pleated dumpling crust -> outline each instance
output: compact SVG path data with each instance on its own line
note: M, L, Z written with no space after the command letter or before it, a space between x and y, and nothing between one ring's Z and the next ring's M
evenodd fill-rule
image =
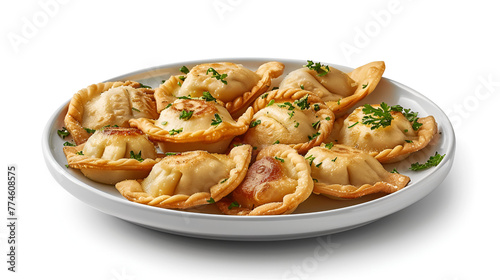
M255 162L251 165L243 182L227 197L218 202L217 205L221 212L232 215L273 215L290 214L304 201L309 197L313 189L313 182L310 174L310 170L309 166L303 157L298 154L296 150L286 145L277 144L266 148L259 152Z
M235 136L243 134L247 131L253 114L253 108L248 108L246 112L235 121L228 112L226 108L214 101L208 101L196 99L177 99L167 108L162 111L158 119L149 119L143 118L130 120L130 126L139 128L147 134L152 141L157 142L160 148L164 152L180 152L194 150L202 150L219 153L226 151L231 141Z
M331 110L327 107L321 99L308 91L294 88L284 89L279 89L266 93L257 99L253 105L255 112L249 129L243 137L243 142L256 147L257 151L265 147L276 143L289 145L295 149L300 153L305 153L310 148L321 144L323 140L330 134L335 117Z
M81 170L84 175L90 179L97 182L114 185L117 182L128 179L138 179L145 178L149 173L155 163L159 161L154 144L139 130L134 128L106 127L95 132L85 143L75 147L69 146L63 148L69 167Z
M316 71L306 67L292 71L284 78L280 85L280 89L291 88L301 88L310 91L321 98L338 117L343 114L356 103L371 93L377 86L385 70L385 63L382 61L375 61L359 67L348 73L345 73L339 70L329 66L316 67Z
M162 110L172 102L172 97L202 97L204 92L208 92L215 98L222 101L229 112L233 117L239 117L246 109L258 96L267 91L271 85L272 79L279 77L283 72L284 68L284 64L277 62L268 62L261 65L255 72L241 65L228 62L222 62L220 63L211 63L201 64L194 67L185 75L172 76L162 84L155 91L155 96L157 100L157 107L158 111Z
M251 152L252 148L248 145L242 145L232 149L228 155L211 153L203 151L196 151L167 156L154 166L150 174L143 180L128 180L117 183L116 188L124 197L131 201L157 207L175 209L184 209L216 202L226 196L238 186L246 175L251 158Z
M389 108L393 107L382 103L385 112L389 112L392 117L390 124L384 127L383 125L377 126L373 124L367 123L367 118L373 117L373 113L365 113L365 107L370 106L376 110L381 110L381 104L360 106L347 116L337 119L332 133L327 141L331 141L335 143L347 145L364 151L383 163L391 163L400 161L406 158L412 153L420 150L426 147L437 133L437 124L433 116L422 117L411 121L400 111L394 111ZM418 126L415 126L415 122L422 123ZM375 115L375 119L379 118Z
M116 125L122 127L129 127L128 120L134 118L157 118L156 105L154 98L154 90L145 87L137 82L127 81L125 82L110 82L94 84L77 92L72 98L69 104L67 113L64 120L65 126L77 144L82 144L89 138L93 131L109 125Z
M375 193L391 193L400 190L408 184L410 178L404 175L389 172L385 170L381 163L367 153L349 146L328 144L322 146L312 148L305 156L305 158L311 166L311 175L314 180L314 193L327 195L336 198L340 198L351 199Z

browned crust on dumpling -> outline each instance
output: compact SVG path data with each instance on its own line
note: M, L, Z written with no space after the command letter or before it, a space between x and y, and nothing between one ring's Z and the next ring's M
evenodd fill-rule
M290 144L289 146L293 148L302 154L307 152L312 147L320 145L330 134L336 117L320 98L308 91L295 88L289 88L285 89L279 89L268 92L267 96L263 96L255 100L252 106L256 112L266 107L272 99L277 103L289 101L293 102L307 96L309 103L319 105L319 110L314 113L321 118L318 131L320 134L315 138L304 143Z
M258 206L253 209L242 207L229 207L233 202L231 197L225 198L217 203L218 208L225 214L234 215L247 215L251 216L264 215L275 215L290 214L297 208L299 204L306 200L312 192L314 184L310 175L310 167L302 156L298 154L296 150L286 145L278 144L263 149L258 155L256 161L266 157L276 157L292 163L294 169L294 172L297 176L297 185L294 192L286 195L283 198L281 202L271 202Z
M229 156L236 164L234 168L230 170L228 179L220 181L215 185L210 188L210 192L198 192L191 195L178 194L174 195L162 195L155 197L144 191L141 184L142 180L127 180L120 182L115 185L116 189L128 200L139 203L162 208L175 209L185 209L218 201L229 194L233 190L237 187L240 182L244 179L250 163L252 146L246 145L242 145L231 150ZM166 160L170 159L166 156Z
M147 88L142 88L140 83L133 81L126 81L124 82L119 81L115 82L109 82L93 84L85 88L78 91L72 98L69 104L68 109L64 120L65 126L68 131L77 145L84 143L92 134L86 131L82 125L84 112L85 103L89 100L112 88L124 86L130 86L134 88L139 89L147 96L148 96L150 101L147 105L153 108L155 107L154 96L154 90Z
M325 102L334 113L337 117L342 115L345 113L359 101L374 91L376 87L380 81L385 70L385 63L382 61L375 61L359 67L354 70L348 74L350 78L357 82L358 86L356 90L352 95L343 98L338 101L331 101Z

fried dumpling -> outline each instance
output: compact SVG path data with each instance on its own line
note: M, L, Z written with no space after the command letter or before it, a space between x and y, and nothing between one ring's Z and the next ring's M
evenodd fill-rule
M380 162L368 154L352 147L341 145L327 145L323 144L322 146L311 148L305 157L311 167L311 175L314 181L314 193L321 194L336 198L342 198L351 199L374 193L391 193L400 190L408 184L410 178L402 174L387 172Z
M276 215L292 213L297 207L301 203L309 197L313 188L313 183L310 173L310 169L305 159L292 148L286 145L278 144L266 148L259 152L255 162L251 165L243 182L227 197L217 203L218 208L225 214L238 215Z
M400 161L407 157L412 153L422 149L427 146L437 132L437 125L433 117L429 116L410 121L401 111L397 111L386 109L391 107L382 102L382 104L360 106L347 116L337 120L332 133L327 141L331 141L335 143L351 146L364 151L368 153L383 163L390 163ZM379 111L382 105L385 111L390 113L391 119L387 126L372 124L366 121L368 118L373 117L373 113L366 111L367 106ZM379 122L377 115L375 117L376 122ZM416 127L415 122L422 124Z
M307 91L293 88L282 90L274 90L263 95L256 100L253 105L255 112L249 129L243 137L243 142L255 146L257 151L267 146L278 143L289 145L294 148L300 153L304 153L311 147L319 145L330 133L335 118L331 110L316 96Z
M232 149L228 155L211 153L204 151L193 151L167 156L155 165L148 176L143 180L126 180L116 184L116 189L126 198L131 201L157 207L182 209L217 202L237 187L245 177L250 161L252 148L248 145L242 145Z
M323 66L316 71L305 67L291 72L284 78L280 85L280 89L291 88L301 88L310 91L321 98L338 117L343 114L357 102L372 92L376 87L380 80L385 69L385 65L383 61L372 62L357 68L351 72L345 73L339 70L329 66Z
M178 99L162 112L157 120L143 118L130 120L131 127L137 127L147 134L151 140L158 143L158 145L163 152L179 152L196 150L200 149L210 152L221 153L226 151L231 141L235 136L240 135L246 132L249 126L253 113L253 108L248 108L246 112L235 121L224 107L214 101L208 101L196 99Z
M154 145L143 132L135 128L106 127L96 131L85 143L75 147L68 146L63 149L67 159L69 167L79 169L85 176L94 181L107 184L113 184L126 179L136 179L145 178L149 173L154 164L158 161L158 156Z
M143 87L139 82L126 81L128 82L110 82L94 84L77 92L71 100L64 121L67 129L77 144L82 144L89 138L93 131L109 125L116 125L122 127L129 127L128 120L134 118L157 118L156 105L154 98L154 92L152 89Z
M283 72L284 64L277 62L268 62L261 65L255 72L241 65L228 62L223 62L219 63L209 63L197 65L191 69L187 75L183 76L180 75L172 76L162 84L155 91L155 96L158 102L157 107L159 112L164 109L168 104L172 102L172 97L202 97L204 92L208 92L215 98L222 101L229 112L234 118L240 116L256 97L268 90L273 79L279 77Z

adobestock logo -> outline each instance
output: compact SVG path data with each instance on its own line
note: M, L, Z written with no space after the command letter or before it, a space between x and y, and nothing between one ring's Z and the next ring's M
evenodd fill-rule
M21 46L29 43L29 41L37 36L42 28L46 27L50 20L50 19L55 17L59 13L61 5L67 4L70 1L66 0L40 0L38 2L39 10L35 11L31 17L22 17L21 20L22 24L20 29L16 32L9 32L7 36L10 43L16 54L19 52Z
M215 0L212 4L220 20L224 20L225 19L224 15L228 12L233 12L236 7L240 5L243 1L241 0Z
M399 0L389 1L386 8L378 11L371 11L370 14L372 19L365 23L364 27L354 27L354 36L351 43L345 42L345 41L340 43L340 49L349 64L351 61L351 57L355 54L360 54L362 49L366 48L372 41L376 37L381 33L383 28L389 26L392 21L394 15L400 14L403 9Z

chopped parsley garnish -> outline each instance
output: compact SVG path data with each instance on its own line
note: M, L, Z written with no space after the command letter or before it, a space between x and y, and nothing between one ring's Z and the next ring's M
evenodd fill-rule
M278 105L278 107L283 108L288 106L288 108L286 109L290 110L294 110L295 108L292 103L288 102L285 102L285 103Z
M63 146L76 146L76 144L75 144L67 141L63 143Z
M229 178L226 178L224 179L219 182L221 184L225 183L228 179Z
M145 85L141 83L138 84L140 84L140 88L151 88L151 86Z
M256 120L251 122L249 127L252 128L260 124L261 124L261 120Z
M304 159L308 160L310 165L312 165L313 162L316 157L312 156L314 155L310 155Z
M134 151L130 151L130 158L133 159L134 159L140 162L144 161L144 160L141 155L141 151L138 152L140 153L135 154Z
M300 87L303 91L304 89L304 85L302 84L301 83Z
M281 141L277 140L272 144L279 144L280 142Z
M295 112L296 111L290 111L292 112L288 112L288 114L290 117L290 119L294 116Z
M212 119L211 125L214 126L216 126L220 124L221 122L222 124L222 120L220 116L218 115L220 114L215 113L214 115L215 119Z
M307 93L306 95L298 100L294 101L294 105L295 104L302 110L308 109L310 108L310 104L308 103L308 99L309 95Z
M178 70L181 72L185 74L187 74L191 71L185 66L183 66Z
M183 128L178 128L180 129L173 129L169 131L170 136L171 135L174 135L182 132L183 130Z
M321 162L315 165L318 169L322 164L323 162Z
M142 112L140 110L134 107L131 108L131 109L137 112Z
M179 118L180 119L185 120L189 120L192 116L194 112L195 111L190 111L182 110L180 115Z
M227 85L227 81L225 80L224 80L227 76L227 74L222 74L222 75L215 70L214 68L210 67L206 72L207 76L211 71L212 75L212 78L214 78L221 81L223 83Z
M326 143L325 146L325 148L331 149L332 148L334 144L331 142L330 143Z
M358 124L360 122L355 122L355 123L347 127L350 128L351 128Z
M398 105L394 106L390 106L383 102L380 104L380 108L375 108L369 104L365 104L362 110L365 115L362 119L362 123L367 125L371 125L371 129L373 130L381 127L385 127L390 126L394 116L391 115L391 111L396 111L400 112L402 108Z
M314 129L318 129L320 125L320 121L318 121L314 123L313 122L312 126Z
M442 160L446 154L442 155L440 155L437 151L434 156L432 156L428 159L426 163L422 164L418 163L418 162L411 164L410 170L417 171L418 171L430 168L430 167L437 166Z
M308 64L303 67L306 67L317 72L318 74L318 76L323 76L327 74L330 70L329 66L322 65L322 64L318 62L314 63L314 62L310 60L306 60Z
M172 105L172 103L171 103L167 105L163 110L170 108Z
M364 89L369 85L367 84L363 84L362 87L362 89Z
M237 202L235 201L231 203L228 207L228 209L231 209L235 207L240 207L240 204Z
M187 76L180 76L178 77L181 81L185 81L186 77Z
M320 132L316 132L318 133L314 133L312 136L308 136L309 140L312 140L319 136L321 133Z
M342 98L341 98L337 100L337 105L340 105L341 101Z
M270 100L269 103L265 106L267 107L272 105L276 102L275 101L274 99Z
M400 174L395 167L392 171L389 172L393 173Z
M298 123L297 121L294 126L296 128L300 125L299 121Z
M411 140L405 140L406 143L413 143L413 141Z
M166 152L165 155L168 156L173 156L178 154L180 153L172 152Z
M162 125L166 126L168 123L168 121L165 121L161 123Z
M57 134L63 139L68 136L70 135L70 134L65 127L61 127L63 128L61 130L57 130Z
M211 196L210 199L206 200L207 202L207 203L211 204L215 203L215 201Z
M283 163L284 163L284 159L280 158L276 156L274 158L279 161Z
M320 108L319 104L314 104L313 107L315 111L319 111L320 109Z
M330 121L331 119L329 116L325 118L325 120Z
M335 162L336 162L336 161L338 157L336 157L330 161Z
M75 153L78 155L84 155L83 152L84 151L79 151Z
M263 99L268 98L266 97L270 94L268 93L264 93L266 94L261 95L261 99Z
M406 117L408 121L412 123L412 127L414 130L418 130L422 125L422 123L419 123L418 120L418 114L417 112L413 112L409 109L403 109L402 114Z
M95 129L85 128L84 129L86 132L91 134L95 132L96 130Z
M180 87L183 85L179 82L177 82L177 85Z
M210 93L211 92L205 91L202 93L202 97L200 97L206 101L214 101L217 99L213 97Z

